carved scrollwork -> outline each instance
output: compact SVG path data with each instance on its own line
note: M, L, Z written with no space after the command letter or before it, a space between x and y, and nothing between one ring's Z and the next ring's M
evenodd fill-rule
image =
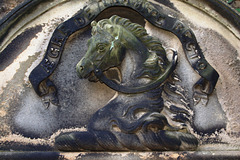
M168 61L165 51L160 42L148 35L143 27L118 16L114 16L109 19L102 20L97 23L93 21L101 12L111 7L127 7L136 11L158 28L166 30L171 32L177 36L181 42L188 61L201 78L194 86L194 96L195 106L202 99L204 99L212 93L218 79L218 74L205 59L201 49L192 31L182 22L177 19L167 15L160 9L155 8L151 3L144 0L104 0L100 1L94 1L84 8L71 18L60 25L54 32L49 44L43 60L31 73L29 79L32 84L34 89L39 96L45 96L51 92L45 92L40 88L44 83L49 81L48 78L56 68L59 61L65 44L68 37L75 32L87 26L92 22L92 37L89 42L96 48L91 48L77 66L77 71L80 78L98 79L106 84L113 89L124 94L132 94L142 100L132 101L130 105L120 101L116 98L111 101L104 107L98 111L93 115L86 132L78 132L64 133L57 137L55 145L61 150L150 150L195 150L198 144L196 137L189 133L186 129L187 124L190 120L188 101L181 90L181 87L177 87L169 79L173 78L178 79L174 71L177 64L177 56L174 52L172 62ZM103 72L113 67L119 66L124 58L125 51L130 48L141 55L136 64L135 72L126 84L118 84L106 78ZM177 94L181 98L177 98L182 102L181 108L177 105L171 104L167 106L162 97L163 93L168 95L168 91ZM174 127L170 125L165 115L161 113L166 105L168 110L176 113L172 120L180 123L180 127ZM54 91L50 99L57 100L56 88L55 85L45 85L45 87ZM142 84L141 78L147 78L154 81ZM131 80L135 83L131 85Z
M166 82L173 73L177 64L177 52L173 51L172 63L166 57L166 53L160 42L155 38L148 35L143 27L137 24L131 22L127 19L115 15L108 19L103 19L97 23L95 22L92 23L92 37L88 42L89 48L87 52L77 65L77 71L80 78L91 78L95 76L101 81L113 89L123 94L115 97L101 109L96 112L92 117L85 132L73 132L61 134L55 139L55 146L60 150L115 150L119 151L130 150L193 150L197 147L198 141L195 137L187 131L186 124L190 121L190 117L188 103L181 88L175 86L171 81ZM125 77L127 82L118 84L108 79L103 72L111 68L120 66L124 58L126 53L130 49L136 54L132 55L137 59L134 63L135 67L133 71L120 72L123 74L132 75L129 77ZM162 94L164 91L178 94L180 103L185 102L185 105L172 105L167 106L163 101ZM177 127L170 125L166 115L161 112L166 106L173 115L176 115L171 119L180 125ZM143 81L146 77L150 82ZM130 74L125 72L133 72ZM65 144L69 144L67 148Z

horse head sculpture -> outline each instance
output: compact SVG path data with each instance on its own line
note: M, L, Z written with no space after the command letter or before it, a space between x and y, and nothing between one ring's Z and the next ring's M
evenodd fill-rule
M135 93L144 92L156 88L166 80L176 67L177 61L177 55L175 51L173 56L171 64L166 57L166 53L161 44L158 40L148 35L146 31L142 26L138 24L132 23L127 19L117 16L113 16L109 19L100 20L97 24L94 20L92 23L92 36L88 43L88 50L84 57L80 61L77 65L77 72L80 78L89 78L90 81L96 81L99 79L111 88L117 91L125 93ZM146 77L155 80L150 83L140 87L134 87L119 85L109 80L104 76L103 72L113 67L119 66L122 62L125 56L126 50L131 50L138 54L138 65L139 65L134 78Z
M118 92L105 106L97 111L91 118L87 127L87 131L81 132L73 132L60 134L55 140L55 144L58 149L66 151L78 150L113 150L117 151L136 150L192 150L196 149L198 142L196 138L187 131L183 131L183 129L170 125L167 118L162 112L165 106L162 94L167 80L173 72L177 64L177 54L174 50L171 62L167 58L166 53L159 40L148 35L146 31L143 27L124 18L117 16L113 16L109 19L103 19L97 23L93 20L92 25L92 36L88 43L88 51L78 64L76 68L79 77L88 79L95 82L99 80ZM132 69L127 69L121 73L126 75L120 83L116 83L103 74L111 68L120 66L129 54L132 56L133 62L129 63L125 63L125 66L133 65ZM173 105L169 108L182 116L175 116L175 121L180 121L185 128L188 118L182 118L184 114L188 115L188 111ZM177 88L170 87L178 92Z

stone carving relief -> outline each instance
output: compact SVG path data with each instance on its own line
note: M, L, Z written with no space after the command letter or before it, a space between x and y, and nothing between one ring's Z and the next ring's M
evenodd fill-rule
M147 1L128 1L106 1L94 2L90 5L86 7L73 17L67 21L63 23L54 31L43 60L30 74L29 79L36 93L43 98L44 102L48 108L50 103L59 106L59 100L57 96L57 88L52 81L48 78L56 68L60 59L63 48L69 36L78 30L85 27L91 23L92 29L91 33L92 35L88 42L88 51L76 66L78 76L82 79L87 78L92 82L96 82L100 81L113 90L117 91L116 95L103 107L93 114L87 126L87 131L78 131L63 133L56 137L54 146L63 151L102 150L113 150L117 151L134 150L195 150L198 145L198 141L196 137L191 134L192 118L192 104L196 106L200 101L204 101L206 106L208 100L208 96L211 95L218 79L218 74L205 59L193 33L183 22L166 14ZM187 98L186 91L182 86L177 84L181 81L181 75L174 71L177 66L178 56L174 48L172 49L164 48L159 40L155 36L150 36L140 24L134 23L125 18L115 15L107 19L103 19L97 22L93 20L105 9L114 6L131 8L140 14L156 27L169 31L177 36L181 42L188 61L194 69L201 77L192 88L194 93L191 101Z
M222 150L233 151L239 156L239 111L237 99L239 86L239 43L240 32L231 23L238 22L237 15L228 10L234 21L222 18L224 2L220 1L194 0L183 1L173 0L64 0L56 1L28 0L11 13L13 14L0 21L0 52L0 71L0 77L3 77L0 87L0 118L2 126L0 128L0 145L1 151L18 151L24 151L23 157L27 151L36 151L42 154L53 154L60 158L74 155L76 159L95 156L112 155L111 160L116 155L128 157L160 157L170 153L175 157L176 153L181 157L193 154L193 157L217 154L222 154ZM203 17L203 23L197 19ZM212 150L217 152L208 152Z
M77 65L77 71L80 78L87 78L91 81L101 81L118 92L115 97L93 115L87 127L88 131L84 132L74 132L62 134L56 138L56 146L61 150L117 150L121 151L126 150L191 150L196 148L198 141L194 136L186 132L186 124L188 113L187 108L180 108L170 103L169 110L175 112L176 116L173 120L182 122L182 127L175 127L170 125L166 117L162 112L164 105L162 97L162 92L171 85L169 89L173 89L174 85L170 83L165 82L171 75L173 80L175 78L173 72L177 64L177 53L174 52L172 60L168 61L166 53L161 44L158 40L148 35L143 27L137 24L131 22L127 19L116 16L112 16L111 18L102 20L97 23L93 20L92 25L92 37L88 42L89 49L86 54ZM111 68L120 66L129 50L129 56L134 60L133 64L125 64L127 69L121 71L121 82L118 83L108 79L103 73ZM179 88L175 88L175 93L180 92ZM179 132L183 129L185 132ZM132 65L132 69L128 68Z

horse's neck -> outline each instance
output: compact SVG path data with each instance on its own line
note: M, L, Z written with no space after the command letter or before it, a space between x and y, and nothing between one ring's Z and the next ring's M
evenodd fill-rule
M138 58L136 58L136 51L128 50L122 63L121 68L122 82L121 82L124 86L135 87L139 87L148 84L150 81L150 79L138 78L136 78L139 74L141 72L142 68L141 64L137 63L139 62ZM137 104L138 102L142 102L142 100L145 100L146 104L148 101L150 105L151 102L155 102L158 103L158 101L156 102L156 93L158 92L160 96L161 94L161 89L160 91L158 87L150 92L147 91L147 92L136 94L131 94L131 96L129 96L129 94L122 93L120 92L116 93L116 94L113 99L117 98L117 100L123 100L129 103L129 104L125 105L123 105L123 109L124 107L128 107L130 103L133 102Z
M127 49L126 54L121 66L122 79L122 83L124 83L124 85L131 86L136 86L143 85L149 82L150 81L142 78L139 78L140 73L142 73L144 63L146 59L145 60L141 54L140 54L135 50L128 50Z
M142 72L142 71L144 68L144 62L146 61L150 54L146 46L136 37L128 31L122 28L121 32L121 36L119 36L120 39L123 46L125 46L126 50L126 53L125 58L122 64L122 82L125 83L127 84L125 85L136 86L143 85L149 82L148 80L142 78L138 78Z

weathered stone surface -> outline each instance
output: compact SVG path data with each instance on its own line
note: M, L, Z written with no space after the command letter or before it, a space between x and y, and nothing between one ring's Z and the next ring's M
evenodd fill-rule
M34 91L28 79L30 73L39 63L42 59L44 55L53 32L58 25L71 17L86 5L88 1L66 1L62 0L57 2L42 2L36 8L25 15L11 27L8 33L1 42L0 65L0 75L1 79L0 86L0 119L1 123L0 132L1 136L0 143L1 150L10 151L25 147L26 150L48 150L54 150L53 144L54 138L62 132L77 131L86 131L86 126L90 118L97 110L101 108L114 96L115 92L103 84L99 83L91 83L86 80L80 80L77 76L75 69L76 64L83 57L87 50L87 41L91 36L91 27L89 26L73 34L68 40L65 46L59 65L50 77L58 89L59 106L50 103L45 103ZM203 99L194 107L192 87L200 77L191 67L186 58L180 41L171 33L157 28L137 14L128 9L120 11L117 9L109 9L103 12L97 19L108 18L114 14L118 14L144 26L148 33L153 36L159 38L164 48L173 48L179 52L179 61L176 71L181 79L180 85L185 89L187 97L190 101L193 122L189 126L190 132L198 138L200 143L198 152L164 153L80 153L74 153L75 158L92 159L97 156L102 159L119 158L139 159L158 158L224 158L234 158L239 157L239 135L240 129L239 114L239 84L240 80L239 71L240 34L239 30L235 25L212 8L207 1L201 0L184 2L186 1L171 0L162 2L160 1L150 1L154 4L163 8L167 14L178 18L190 27L193 31L207 61L220 74L219 79L214 91L207 101ZM63 154L66 159L68 154L55 152L52 156L56 158ZM11 153L2 153L0 157L8 157ZM26 145L38 146L32 149ZM50 156L40 152L43 156ZM217 150L213 152L206 150ZM15 152L11 156L16 156ZM223 145L224 142L229 145ZM131 14L128 18L129 11ZM42 97L46 99L49 97Z
M1 5L0 10L0 16L1 18L11 11L13 9L18 5L24 1L22 0L12 0L8 1L4 0L0 2L0 7Z
M46 159L53 160L59 160L66 159L73 160L71 159L78 160L82 159L87 160L109 160L113 159L120 160L124 159L127 160L149 160L147 159L156 160L163 160L167 159L172 160L178 159L181 160L202 159L213 159L211 160L227 159L231 160L238 159L240 155L238 151L227 151L229 152L223 151L198 151L194 152L129 152L114 152L116 153L108 152L103 153L99 152L85 152L81 153L67 152L68 153L60 152L8 152L0 153L0 158L3 159L8 159L15 160L24 159L28 160L37 158L37 159L42 160Z

